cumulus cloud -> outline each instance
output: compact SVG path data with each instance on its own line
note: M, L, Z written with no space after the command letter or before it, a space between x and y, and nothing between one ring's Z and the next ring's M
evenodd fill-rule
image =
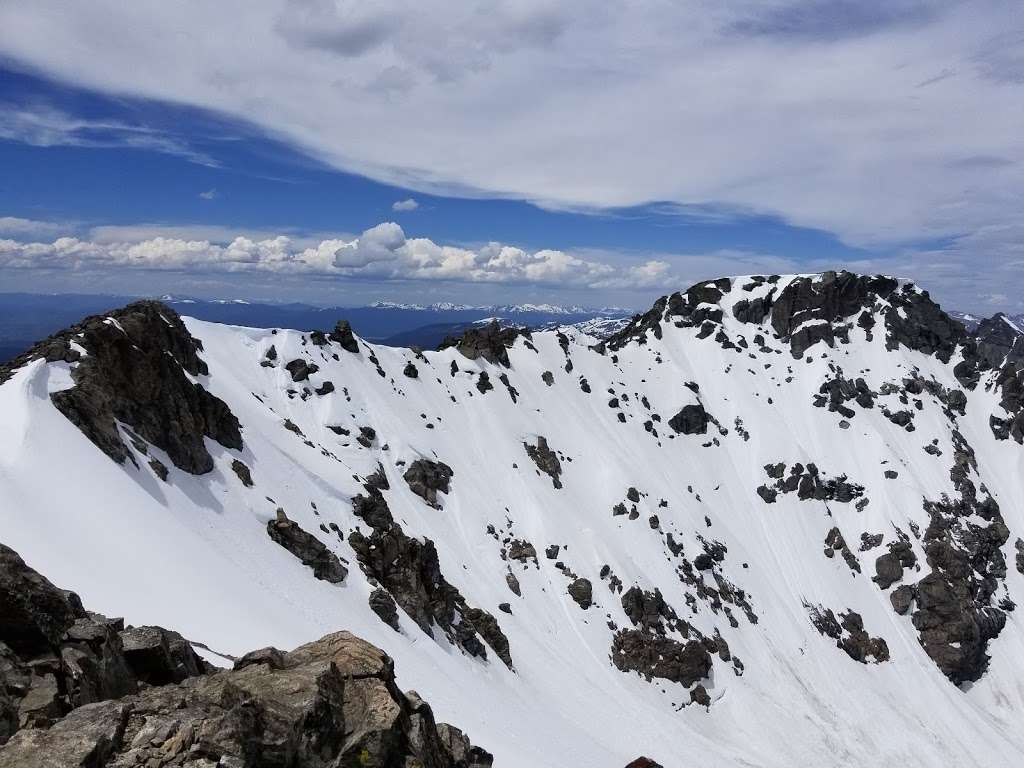
M494 0L483 13L476 3L330 0L254 0L246 4L245 35L230 3L8 0L0 5L0 55L48 76L92 88L192 105L256 125L338 168L425 192L514 196L553 206L603 208L657 202L776 214L795 224L835 232L849 244L888 245L973 233L1017 216L1024 178L1024 18L1008 0L753 0L611 3ZM69 116L0 118L0 133L40 143L90 140ZM107 140L166 144L169 138L118 126L99 126ZM111 39L136 41L134 45L109 45Z
M419 204L413 197L392 203L392 210L396 212L408 212L417 210L419 208Z
M176 230L143 227L97 228L92 238L60 237L50 242L28 242L0 238L0 269L131 270L182 271L194 276L205 273L276 274L322 278L390 280L415 280L550 286L561 288L602 289L613 287L627 289L654 287L658 282L671 282L669 263L655 260L637 264L615 265L594 255L577 255L560 250L545 249L533 251L495 242L476 248L439 244L428 238L408 238L399 224L385 221L352 238L329 238L314 242L296 240L286 235L266 236L259 240L242 234L222 243L172 236ZM111 239L114 232L156 235L132 241Z

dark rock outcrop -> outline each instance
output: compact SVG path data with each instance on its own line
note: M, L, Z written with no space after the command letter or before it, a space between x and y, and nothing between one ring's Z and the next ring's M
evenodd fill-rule
M339 320L336 324L335 329L327 336L330 340L339 344L344 350L358 355L359 350L357 341L353 334L349 321L345 320Z
M14 551L0 544L0 745L22 730L48 728L72 709L136 693L140 683L156 684L207 673L210 667L200 659L188 642L178 634L156 627L125 628L123 621L87 612L76 595L59 589L23 561ZM4 750L0 749L0 766L3 762Z
M203 442L208 437L231 449L242 449L240 423L224 402L187 377L207 375L207 366L199 356L202 344L192 337L176 311L156 301L140 301L104 315L90 317L38 344L0 369L0 383L7 379L15 370L33 359L74 362L71 375L76 386L51 394L52 404L105 453L120 464L133 456L122 436L118 423L128 426L139 438L165 451L177 468L197 475L213 470L213 460ZM81 355L71 344L85 348L87 355Z
M495 320L482 328L476 327L469 328L459 337L450 336L444 339L438 349L443 350L454 346L465 358L473 360L481 357L488 362L508 368L510 364L507 349L513 346L517 338L521 336L530 339L532 335L527 328L503 327Z
M486 649L470 616L472 610L458 589L447 581L441 570L436 545L428 538L409 537L393 518L386 500L378 489L364 485L368 494L353 498L353 512L372 528L369 536L356 529L347 538L364 572L388 591L401 609L412 618L424 633L431 637L438 628L456 645L472 656L486 658ZM509 655L506 648L501 652L495 648L500 657Z
M710 418L701 403L685 405L676 415L669 419L668 424L675 432L685 434L705 434Z
M571 598L584 610L588 609L592 604L593 591L591 582L585 578L577 578L570 583L568 587L568 592Z
M204 674L209 668L187 640L178 633L156 626L130 627L120 633L124 657L139 681L152 685L164 685L181 682L191 677Z
M291 376L293 382L300 382L308 380L309 376L315 373L319 370L319 366L314 363L308 363L302 359L294 359L286 364L285 368Z
M883 638L872 638L864 628L862 617L858 613L851 611L840 613L838 619L832 610L819 606L805 605L812 623L821 634L836 640L836 646L844 651L850 658L863 664L869 662L880 663L889 660L889 652L887 644Z
M535 446L524 442L524 447L528 455L540 470L551 477L554 488L559 489L563 488L560 477L562 471L561 464L557 455L548 445L547 439L543 436L538 436Z
M437 495L440 491L446 494L450 492L450 481L453 476L454 472L448 465L442 462L425 459L417 459L410 464L403 476L411 491L422 498L432 507L440 508Z
M647 679L657 678L680 683L687 687L708 676L712 666L712 659L704 644L697 640L691 639L684 644L670 637L632 629L618 630L613 639L611 651L613 664L620 670L637 672Z
M267 530L270 538L287 550L313 571L315 578L334 583L342 583L347 575L347 570L334 553L315 536L302 529L297 523L287 518L283 510L279 508L275 519L268 521Z
M392 597L385 589L377 588L370 593L368 600L371 609L383 622L397 631L400 631L400 626L397 605Z

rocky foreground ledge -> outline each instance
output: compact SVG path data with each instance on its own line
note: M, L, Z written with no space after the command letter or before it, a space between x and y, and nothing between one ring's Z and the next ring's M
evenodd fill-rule
M492 765L492 755L472 744L458 728L435 721L429 705L414 692L403 693L396 685L393 661L381 650L347 632L337 632L286 653L270 647L251 652L235 662L233 670L213 670L181 635L158 627L126 628L121 621L85 611L77 595L59 589L27 565L11 548L0 547L0 768L118 768L130 766L189 766L193 768L484 768Z

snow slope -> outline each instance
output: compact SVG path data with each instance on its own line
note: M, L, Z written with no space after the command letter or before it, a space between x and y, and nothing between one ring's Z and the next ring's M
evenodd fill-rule
M568 766L619 767L643 753L667 766L1013 765L1024 755L1024 637L1018 611L987 649L993 660L980 680L956 687L924 652L909 615L899 616L872 577L880 549L858 552L861 533L925 530L929 521L921 500L957 495L950 473L954 424L937 398L925 392L911 433L883 416L882 406L901 407L898 394L884 395L849 419L812 403L835 366L876 390L915 371L949 389L962 389L949 362L904 346L888 350L885 331L849 324L849 344L817 342L797 359L767 323L742 323L732 315L735 301L766 295L768 284L743 292L740 277L720 300L722 333L750 344L732 349L666 318L659 329L602 354L578 328L518 338L508 352L510 368L448 350L422 353L361 343L357 354L311 343L309 334L185 321L210 371L193 379L228 404L242 426L244 449L236 452L207 439L216 469L198 477L176 468L160 448L147 449L171 470L162 482L146 462L115 464L52 405L48 394L72 387L71 363L33 360L0 386L0 539L57 584L77 590L87 606L135 624L160 623L226 654L268 645L289 648L339 629L349 629L394 656L401 685L429 699L439 720L458 724L503 767ZM367 527L350 505L380 461L390 481L386 502L406 533L436 542L443 574L468 601L496 616L509 641L514 672L489 653L487 661L468 656L438 632L432 639L400 611L401 633L385 625L368 607L369 585L347 540L350 530ZM600 570L606 564L627 588L658 589L679 614L707 637L719 632L743 670L716 657L706 680L711 706L691 705L687 687L618 670L609 660L614 629L633 626ZM993 600L1024 595L1024 577L1014 569L1013 540L1024 532L1023 448L994 436L988 416L1000 412L1000 394L983 377L954 426L976 452L977 478L998 502L1010 536L1001 551L1011 565ZM769 505L756 491L773 462L815 464L828 479L844 475L862 488L868 506L781 494ZM350 564L344 584L328 584L268 537L266 527L278 507ZM891 658L883 663L857 663L811 624L807 604L859 613L869 634L885 639ZM746 593L755 622L735 604L716 607L681 581L668 534L691 562L713 540L728 550L712 571ZM418 457L442 461L454 470L450 490L435 509L410 490L401 475ZM704 434L677 434L666 424L682 407L699 402L718 421ZM593 583L594 605L584 611L567 593L568 579L543 550L560 544L557 561ZM561 455L561 490L525 453L540 435ZM823 541L837 526L863 569L854 574L841 557L823 555ZM537 563L502 559L505 536L534 543ZM308 382L294 383L283 364L299 357L320 366ZM637 519L611 512L632 487L640 493ZM909 583L928 572L922 541L909 536L921 570L906 574ZM255 487L245 488L229 467L238 458L251 469ZM367 425L377 434L369 448L353 439ZM332 394L302 396L327 380L337 387ZM509 568L522 587L518 598L505 583ZM493 390L479 391L479 371L488 371ZM261 366L273 344L278 361ZM504 373L517 394L515 400L499 378ZM419 376L402 375L411 361ZM935 439L940 455L924 451Z

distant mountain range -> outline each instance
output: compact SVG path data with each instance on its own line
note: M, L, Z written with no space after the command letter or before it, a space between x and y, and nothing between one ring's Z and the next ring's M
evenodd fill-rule
M300 330L331 329L339 319L346 319L361 337L387 346L414 346L433 349L447 336L460 333L482 320L492 319L537 328L588 322L597 319L624 320L632 314L631 310L616 307L596 308L547 304L471 305L443 302L425 305L381 301L363 307L319 307L302 303L269 304L240 299L201 299L187 296L165 295L158 298L184 315L208 321L259 328L290 328ZM87 315L99 313L130 302L138 297L108 295L62 294L47 295L10 293L0 295L0 361L9 359L39 340Z

